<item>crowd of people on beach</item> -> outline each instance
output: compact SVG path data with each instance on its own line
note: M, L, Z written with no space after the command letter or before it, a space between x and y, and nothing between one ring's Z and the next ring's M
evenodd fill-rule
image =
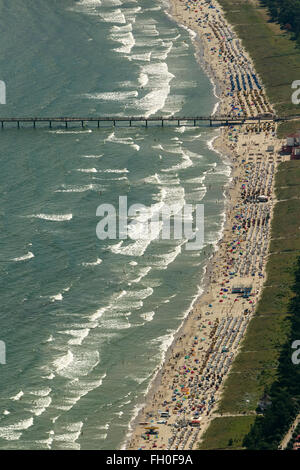
M229 114L238 116L242 115L253 116L264 113L274 113L266 97L259 79L255 71L251 60L244 52L240 40L226 22L223 17L219 7L209 0L179 0L185 11L189 12L188 21L189 27L195 30L195 25L201 30L202 36L206 41L209 55L217 58L217 67L212 68L207 64L210 69L213 76L223 83L223 93L231 99Z

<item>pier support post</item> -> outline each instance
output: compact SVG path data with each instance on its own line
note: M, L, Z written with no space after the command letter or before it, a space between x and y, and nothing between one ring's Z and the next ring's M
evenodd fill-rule
M161 122L163 128L164 125L164 121L163 118Z
M132 124L132 123L131 119L129 122L130 128Z
M194 118L194 126L196 126L196 120Z
M99 129L100 124L98 119L97 126Z
M3 130L4 127L4 123L5 122L1 121L1 126Z
M148 126L148 120L145 121L146 129Z
M84 125L84 121L81 121L81 126L83 129Z
M49 128L52 128L52 123L53 122L49 121Z
M36 126L36 121L34 119L33 124L34 129Z
M17 121L18 129L20 128L20 123L21 122Z
M180 120L178 120L178 127L180 127Z
M68 128L68 122L66 120L65 124L65 128Z
M114 127L116 125L116 121L114 119L113 123Z
M209 123L210 121L210 127L212 127L212 120L210 119Z

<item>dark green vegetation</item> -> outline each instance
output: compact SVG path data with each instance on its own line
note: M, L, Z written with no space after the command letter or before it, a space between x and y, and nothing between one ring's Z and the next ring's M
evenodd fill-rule
M281 27L280 25L273 21L267 8L262 6L257 0L219 0L220 4L223 8L228 21L233 25L236 32L242 40L244 45L254 61L256 69L265 86L267 94L278 115L292 115L300 112L300 105L296 105L292 103L291 98L293 91L291 87L293 81L300 80L300 49L297 41L292 40L295 34ZM292 121L283 124L279 126L278 134L280 137L287 134L300 127L300 122L296 123ZM295 3L300 4L300 0L274 0L274 3L278 2L285 6L288 3ZM298 16L298 28L300 28L300 21ZM273 0L267 0L272 3Z
M266 269L267 275L265 286L254 317L251 321L244 341L226 382L222 399L217 412L233 415L229 423L225 417L216 418L205 435L202 448L224 448L232 438L231 448L246 447L250 449L275 449L278 445L298 412L300 407L300 365L294 365L291 360L293 351L291 345L294 340L300 340L300 186L300 163L296 161L281 163L276 176L276 195L278 202L275 207L272 225L270 253ZM267 406L263 414L258 405L263 396L267 396ZM252 424L251 432L246 431L241 422L248 417ZM246 416L233 416L244 413Z
M300 0L262 0L262 4L267 7L269 13L273 21L278 22L281 26L283 28L293 33L293 38L300 44Z
M200 445L199 449L203 450L224 449L242 449L243 444L242 439L243 436L248 433L255 419L255 416L241 416L232 418L228 416L227 417L215 418L208 430L205 436L205 441Z

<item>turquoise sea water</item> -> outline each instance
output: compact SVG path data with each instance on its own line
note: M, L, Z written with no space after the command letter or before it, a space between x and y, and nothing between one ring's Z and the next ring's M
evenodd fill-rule
M1 340L6 342L7 365L0 365L0 449L113 449L121 446L128 432L128 426L143 400L143 396L173 337L201 287L201 281L205 264L219 238L224 220L224 186L229 180L230 169L208 145L216 134L213 129L186 127L118 127L53 129L40 125L38 129L16 129L11 125L1 132L0 211L0 256ZM1 114L6 116L127 115L190 115L211 113L216 102L210 82L197 63L189 32L176 24L166 15L167 2L156 0L54 0L0 1L0 22L1 32L0 77L7 85L7 105L1 105ZM199 251L186 251L181 240L162 241L100 240L96 237L96 208L102 203L118 204L119 195L128 196L128 204L141 203L153 210L161 203L203 203L205 207L205 247Z

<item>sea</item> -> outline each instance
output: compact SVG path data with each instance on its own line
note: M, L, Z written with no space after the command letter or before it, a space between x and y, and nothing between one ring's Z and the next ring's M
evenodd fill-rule
M5 357L0 365L0 449L123 449L146 393L162 362L175 334L202 290L206 266L216 247L224 225L225 189L230 180L231 168L225 158L213 150L212 143L219 131L215 128L167 123L162 127L158 124L140 122L130 128L127 123L81 126L81 122L68 128L58 124L38 123L35 130L31 124L6 124L0 132L0 300L0 338ZM211 114L218 102L213 85L202 68L194 46L195 34L172 20L168 13L169 3L164 0L0 0L0 78L6 85L6 104L0 104L1 115L6 117L99 116L190 116ZM145 206L134 229L142 231L149 218L164 204L204 204L204 245L196 250L186 250L186 238L99 239L95 231L100 220L96 208L106 203L118 209L119 196L127 196L128 205L141 204Z

